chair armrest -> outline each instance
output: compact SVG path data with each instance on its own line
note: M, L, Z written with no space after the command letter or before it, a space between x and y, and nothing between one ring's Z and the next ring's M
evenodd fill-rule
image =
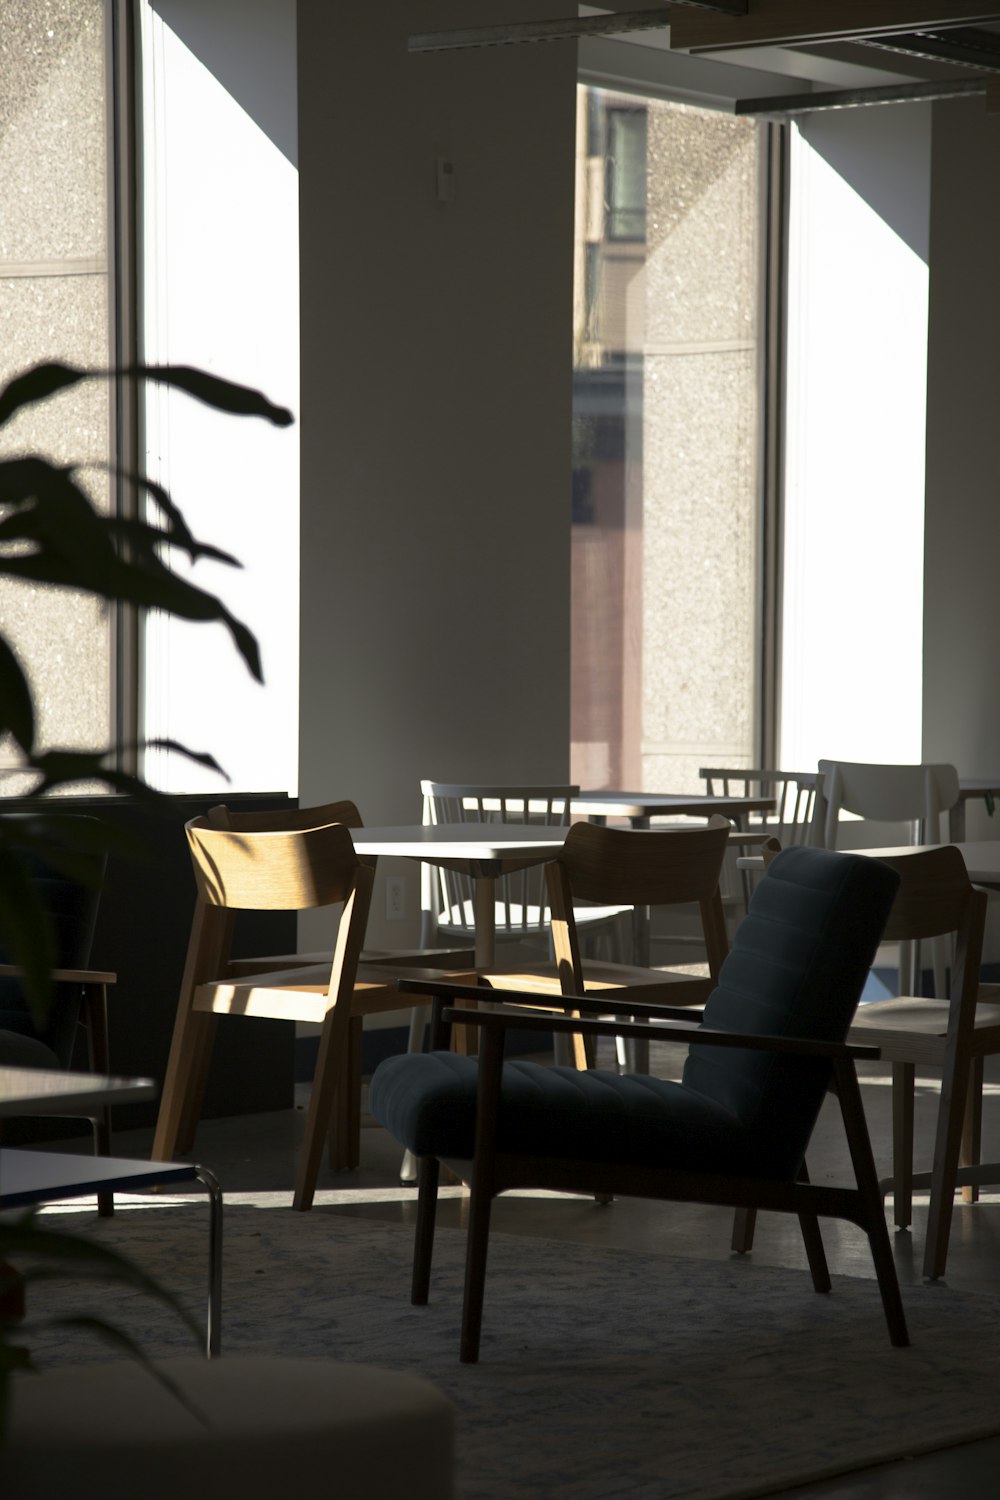
M427 967L441 970L456 969L468 971L474 968L475 958L473 949L432 949L390 950L362 950L359 961L361 965L375 964L381 967L399 966L413 968ZM331 950L313 952L255 956L230 959L223 976L231 979L252 977L271 972L332 965L333 955Z
M476 1011L445 1008L442 1020L491 1029L510 1028L600 1036L620 1036L653 1039L664 1042L716 1046L828 1059L879 1060L882 1051L876 1046L839 1043L815 1039L737 1033L681 1024L662 1026L637 1023L602 1022L563 1016L527 1016L518 1011Z
M515 1007L519 1006L536 1011L544 1004L558 1015L567 1009L603 1017L619 1012L623 1015L688 1021L700 1009L698 1005L674 1006L621 998L616 1006L617 991L611 990L586 996L545 994L537 991L506 990L490 986L444 981L437 982L400 979L397 986L401 991L410 991L445 999L470 999L487 1003Z

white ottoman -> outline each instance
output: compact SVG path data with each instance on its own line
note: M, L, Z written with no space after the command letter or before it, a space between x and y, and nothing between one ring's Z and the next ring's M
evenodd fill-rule
M209 1361L190 1356L157 1363L208 1421L206 1427L140 1365L128 1360L14 1376L8 1447L0 1450L0 1491L7 1500L126 1500L215 1500L234 1494L242 1500L285 1500L306 1485L342 1500L373 1500L404 1495L407 1500L449 1500L453 1493L453 1407L432 1384L422 1378L363 1365L322 1360L238 1356Z

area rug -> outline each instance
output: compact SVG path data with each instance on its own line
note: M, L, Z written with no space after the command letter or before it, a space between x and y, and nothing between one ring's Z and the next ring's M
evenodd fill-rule
M413 1309L408 1300L412 1231L318 1206L305 1216L289 1211L287 1195L226 1200L223 1350L333 1357L422 1373L432 1379L457 1407L457 1494L464 1500L500 1500L525 1495L564 1500L737 1500L1000 1431L1000 1300L936 1285L904 1292L913 1345L900 1351L889 1346L875 1281L838 1277L831 1296L816 1296L805 1272L588 1248L574 1243L498 1234L491 1245L481 1363L464 1367L457 1361L464 1234L439 1230L430 1306ZM201 1319L206 1271L207 1211L202 1203L147 1199L104 1222L78 1214L45 1215L45 1223L74 1226L122 1249L185 1299ZM44 1287L44 1314L86 1311L110 1316L155 1355L189 1351L189 1337L168 1311L120 1288L76 1283ZM41 1330L31 1340L41 1367L102 1357L88 1336Z

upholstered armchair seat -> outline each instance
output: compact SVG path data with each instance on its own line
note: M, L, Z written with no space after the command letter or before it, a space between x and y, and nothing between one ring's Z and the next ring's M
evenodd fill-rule
M678 1083L643 1075L621 1075L512 1060L505 1064L497 1126L497 1151L630 1166L728 1174L753 1168L756 1176L793 1180L801 1164L802 1152L771 1150L767 1162L761 1160L759 1139L720 1104ZM477 1059L439 1051L409 1060L405 1068L393 1068L394 1059L382 1064L373 1080L371 1107L392 1135L417 1155L462 1162L473 1160L478 1076Z

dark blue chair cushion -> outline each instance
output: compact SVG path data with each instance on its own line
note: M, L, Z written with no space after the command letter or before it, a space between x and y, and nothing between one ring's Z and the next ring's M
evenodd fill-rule
M749 1169L753 1143L749 1133L724 1109L678 1083L640 1075L621 1076L599 1070L583 1071L522 1061L505 1062L497 1147L502 1152L576 1160L718 1172ZM429 1155L457 1161L471 1160L474 1150L478 1065L476 1060L445 1051L388 1058L378 1066L370 1084L370 1113L416 1156Z
M846 1038L899 883L899 875L875 859L809 848L792 848L778 855L756 889L704 1013L703 1025L715 1029L842 1042ZM829 1066L785 1055L692 1046L684 1069L683 1084L723 1107L756 1136L765 1159L802 1158L829 1081Z
M504 1064L497 1147L502 1152L698 1172L748 1174L785 1181L797 1174L830 1077L829 1063L735 1049L692 1045L681 1083L512 1061ZM872 859L797 848L779 855L758 887L705 1012L704 1024L715 1029L840 1041L844 1040L898 885L897 874ZM447 1052L389 1058L375 1070L368 1102L373 1116L413 1153L465 1161L473 1156L478 1063Z

